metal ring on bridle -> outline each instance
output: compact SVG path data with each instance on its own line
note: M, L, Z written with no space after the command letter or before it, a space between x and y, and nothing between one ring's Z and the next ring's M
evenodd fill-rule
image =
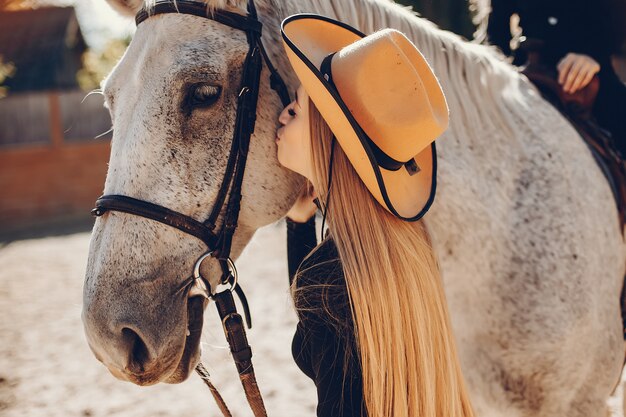
M201 256L196 262L194 266L193 275L195 281L197 285L201 288L206 289L207 294L211 297L216 294L212 290L210 286L209 281L205 279L201 276L200 271L200 267L203 261L209 257L213 255L213 251L209 251ZM230 288L227 290L234 291L238 281L238 275L237 270L234 263L229 256L226 260L228 267L233 278L232 282L221 282L220 285L225 285L230 284Z

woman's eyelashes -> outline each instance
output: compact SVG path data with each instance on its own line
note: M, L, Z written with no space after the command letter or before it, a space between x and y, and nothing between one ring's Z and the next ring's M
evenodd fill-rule
M293 108L289 108L288 110L288 114L292 117L294 117L296 114L294 109Z

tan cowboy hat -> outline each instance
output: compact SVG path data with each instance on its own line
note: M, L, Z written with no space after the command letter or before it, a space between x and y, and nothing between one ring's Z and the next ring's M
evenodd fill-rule
M284 19L281 25L283 43L291 64L301 83L331 129L361 179L380 204L399 218L409 221L417 221L426 213L434 199L436 187L436 156L435 139L444 132L448 124L448 108L442 89L424 57L405 35L395 29L383 29L367 36L349 25L318 14L295 14Z

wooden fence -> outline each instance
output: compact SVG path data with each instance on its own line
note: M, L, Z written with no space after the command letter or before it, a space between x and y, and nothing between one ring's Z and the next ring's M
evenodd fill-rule
M0 100L0 236L31 227L86 217L96 198L102 193L110 150L111 122L100 95L92 94L85 98L86 93L82 91L60 91L14 95Z

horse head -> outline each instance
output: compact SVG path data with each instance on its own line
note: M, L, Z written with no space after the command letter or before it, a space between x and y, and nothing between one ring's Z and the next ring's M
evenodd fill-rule
M210 19L175 13L154 15L140 24L124 56L103 83L103 92L113 125L111 152L104 193L128 196L171 209L201 222L208 217L224 176L231 146L242 79L242 69L249 47L245 32ZM194 262L208 250L200 239L156 221L118 211L109 211L97 218L93 231L84 287L83 323L88 342L95 355L117 377L143 386L163 381L174 383L184 381L197 364L200 354L199 342L206 299L189 290ZM269 87L267 67L263 67L259 90L256 125L251 139L242 189L241 209L230 255L235 260L257 229L279 219L293 202L296 190L303 179L280 166L277 160L274 139L282 103ZM279 68L287 68L286 57L279 55L278 18L269 6L259 5L259 19L264 22L263 41L274 48L267 53ZM221 275L217 261L202 262L201 272L211 286L217 285ZM110 0L116 8L127 14L135 14L143 5L138 1ZM245 15L245 5L229 3L221 6ZM293 88L296 80L290 73L289 85Z

